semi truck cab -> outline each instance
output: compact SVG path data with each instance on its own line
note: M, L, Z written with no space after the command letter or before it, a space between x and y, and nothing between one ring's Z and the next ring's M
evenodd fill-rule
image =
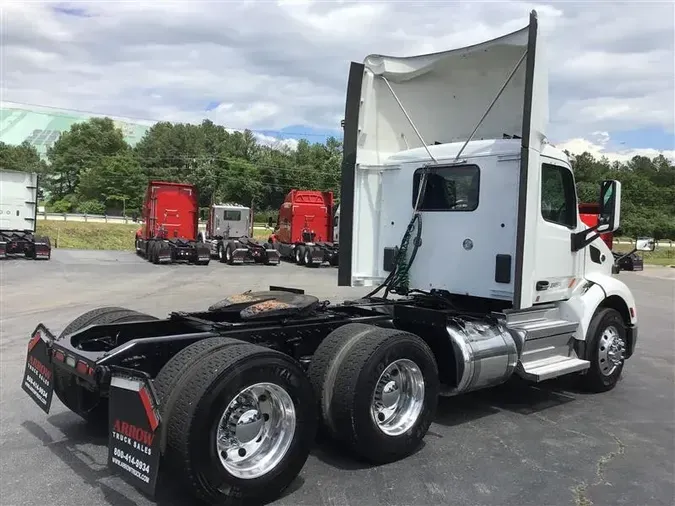
M478 374L467 365L463 374L477 374L470 389L502 381L514 371L526 378L538 381L570 373L588 373L597 388L615 384L624 358L631 357L637 338L637 313L635 301L627 285L613 275L614 256L599 234L616 230L620 225L621 182L604 180L598 189L600 214L597 226L589 227L580 219L573 169L567 155L548 140L548 82L543 43L538 37L538 20L533 11L528 27L491 41L450 51L407 57L372 54L361 63L351 63L344 126L345 154L341 195L339 285L375 287L370 296L384 289L384 295L422 293L456 311L496 318L494 327L473 328L468 317L459 324L446 324L455 350L469 362L490 347L476 336L502 336L491 353L498 354L505 341L501 365ZM470 351L471 336L475 332L476 348ZM639 247L650 248L648 240Z

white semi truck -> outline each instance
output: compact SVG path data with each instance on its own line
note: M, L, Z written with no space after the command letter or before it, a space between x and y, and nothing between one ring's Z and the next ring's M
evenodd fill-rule
M613 255L598 234L620 226L621 185L615 180L599 184L600 221L590 229L579 219L573 171L564 152L546 141L547 87L535 12L526 28L485 43L444 52L404 58L374 55L351 65L346 99L340 216L339 285L373 287L363 298L333 305L296 289L278 287L230 296L201 312L174 312L164 319L113 306L89 311L71 323L58 337L40 323L30 339L23 390L48 413L52 394L88 421L109 424L109 465L141 489L154 491L160 463L193 495L212 505L242 499L258 504L278 498L304 467L318 427L360 459L382 464L406 457L418 448L435 417L438 395L456 395L501 384L516 376L535 383L572 374L581 388L598 393L614 388L637 345L638 313L630 289L613 275ZM640 241L638 249L653 249L653 241Z
M248 207L234 203L213 204L209 210L209 214L204 231L199 233L200 239L209 245L211 256L216 257L220 262L229 264L260 263L267 265L277 265L281 262L279 252L269 243L261 243L253 238L253 210Z
M38 260L49 260L51 256L51 245L49 237L35 236L37 221L37 212L38 206L37 199L39 179L37 173L23 172L0 168L0 259L17 256Z

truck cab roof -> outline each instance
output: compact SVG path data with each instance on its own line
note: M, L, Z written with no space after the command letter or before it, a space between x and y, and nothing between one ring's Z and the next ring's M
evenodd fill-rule
M384 165L390 166L406 163L426 163L431 162L427 149L439 161L452 161L457 155L465 142L452 142L427 146L427 148L421 147L400 151L391 155L384 161ZM461 159L494 156L519 156L521 151L521 139L498 139L476 140L469 142L462 152ZM542 155L569 163L569 158L564 151L548 143L544 143L541 151Z

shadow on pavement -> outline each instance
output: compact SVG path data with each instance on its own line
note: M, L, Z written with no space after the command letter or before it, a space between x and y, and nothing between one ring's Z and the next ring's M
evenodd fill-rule
M125 495L124 490L130 491L145 503L150 502L162 506L176 506L193 503L192 499L185 494L167 474L160 471L158 479L156 497L152 498L144 496L130 485L115 490L103 481L109 478L121 479L107 465L107 451L102 458L100 451L96 451L96 456L92 455L91 447L108 447L107 429L92 427L70 411L49 416L48 422L63 433L63 438L56 440L39 425L31 421L22 422L22 426L71 469L79 477L89 485L100 489L107 502L119 506L139 506L137 501ZM440 397L435 422L450 428L493 415L505 410L526 416L576 400L576 395L570 395L569 381L557 380L538 385L533 385L515 379L499 386L454 397ZM338 444L319 436L311 454L324 463L342 470L356 470L372 468L376 466L356 459ZM278 500L302 488L305 480L299 475ZM442 437L433 431L433 424L426 438ZM427 442L423 441L415 453L421 451Z

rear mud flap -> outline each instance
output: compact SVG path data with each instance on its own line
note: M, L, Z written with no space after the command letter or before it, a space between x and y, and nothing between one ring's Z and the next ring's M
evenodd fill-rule
M53 367L49 353L49 344L53 341L54 337L44 325L39 324L34 331L28 344L27 358L25 371L22 383L22 388L28 395L45 413L49 413L53 395L54 384L53 383Z
M314 248L311 253L312 257L312 263L316 264L320 264L324 262L325 257L324 250L320 248Z
M156 397L150 378L139 372L116 368L111 379L109 394L109 431L108 464L111 469L132 485L149 496L154 496L160 463L160 418Z
M211 252L209 247L207 244L199 243L196 245L197 261L204 262L211 259Z
M241 264L242 263L254 261L250 257L248 248L236 248L232 253L232 257L233 263Z
M265 250L267 255L268 261L271 264L279 264L281 258L279 252L275 249L267 249Z

